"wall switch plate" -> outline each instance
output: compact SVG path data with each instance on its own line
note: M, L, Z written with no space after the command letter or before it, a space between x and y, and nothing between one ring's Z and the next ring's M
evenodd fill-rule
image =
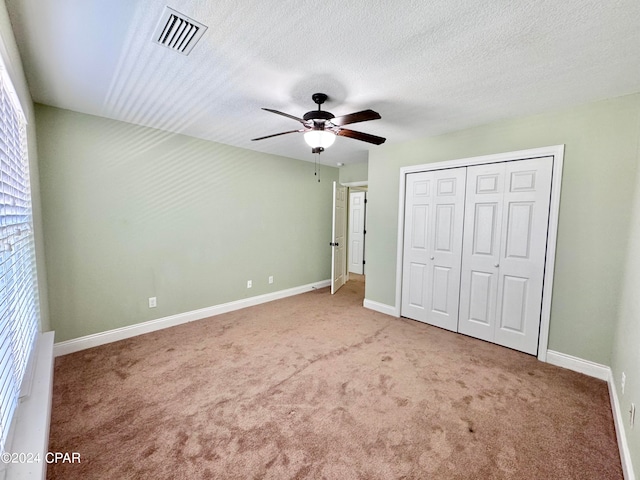
M624 395L626 379L626 376L624 372L622 372L621 377L621 391L623 395Z
M273 276L269 276L268 281L269 284L273 284L274 280L274 277Z
M249 280L247 282L247 288L252 288L252 282L253 281Z
M148 300L149 308L155 308L157 305L157 298L155 297L150 297Z

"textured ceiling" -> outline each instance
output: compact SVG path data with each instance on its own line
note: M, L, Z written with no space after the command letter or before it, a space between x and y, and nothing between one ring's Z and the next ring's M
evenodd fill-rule
M313 161L313 156L299 133L251 143L251 138L299 128L295 121L260 110L264 106L299 116L315 107L310 94L323 91L331 97L324 107L337 116L372 107L383 119L354 125L352 129L387 137L387 144L452 131L505 118L527 115L640 91L640 2L636 0L455 0L352 1L344 0L259 2L254 0L83 0L6 0L34 101L50 105L172 131L250 149ZM166 5L210 27L188 57L153 43L152 34ZM368 149L381 148L342 137L320 157L323 163L366 161Z

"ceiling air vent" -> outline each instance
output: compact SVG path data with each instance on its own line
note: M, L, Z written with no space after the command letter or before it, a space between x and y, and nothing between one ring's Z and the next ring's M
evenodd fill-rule
M168 7L166 7L155 30L153 37L154 42L185 55L188 55L205 32L208 27Z

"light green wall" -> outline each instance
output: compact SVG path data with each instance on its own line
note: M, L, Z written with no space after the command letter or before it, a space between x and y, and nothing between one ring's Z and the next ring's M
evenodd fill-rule
M365 162L342 166L340 168L339 175L339 179L340 183L362 182L368 180L368 163Z
M399 167L566 143L549 343L549 349L610 366L612 344L630 220L629 206L632 200L637 163L638 125L640 113L640 94L600 102L564 111L510 120L458 132L401 144L384 146L369 151L369 198L366 299L389 305L395 305L399 178Z
M321 183L316 182L313 163L274 156L74 112L36 105L45 237L52 328L56 331L57 342L171 315L328 279L330 275L330 252L332 180L338 180L338 168L324 168ZM148 297L157 296L158 308L148 309ZM253 280L253 289L245 288L248 279ZM273 285L267 284L269 275L276 277Z
M0 44L0 53L17 94L27 121L27 136L30 171L35 250L37 270L36 272L39 292L40 318L40 325L41 331L50 331L47 297L46 270L44 254L38 164L34 110L34 106L24 72L20 56L11 25L5 2L0 0L0 36L2 40Z
M613 347L612 370L624 423L629 447L636 475L640 474L640 170L636 180L635 203L632 212L631 229L627 251L626 268L622 291L618 323ZM629 412L632 401L636 406L636 414L635 427L632 431L629 425ZM624 371L626 378L624 395L621 388L621 376ZM640 165L640 142L637 157Z

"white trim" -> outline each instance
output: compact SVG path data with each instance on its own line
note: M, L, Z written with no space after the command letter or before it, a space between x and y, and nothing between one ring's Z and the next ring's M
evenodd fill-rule
M301 286L235 301L161 318L78 338L57 343L54 346L54 356L61 356L97 346L186 323L261 304L318 289L330 286L330 280L322 281Z
M357 182L352 182L340 183L340 185L347 187L359 187L368 186L368 181L355 181Z
M543 285L541 316L538 346L538 359L543 362L547 360L549 331L550 327L552 294L553 294L553 285L557 239L559 219L560 202L562 175L564 156L564 145L555 146L548 149L555 149L553 165L551 195L549 209L549 213L547 239L547 247Z
M392 306L371 300L365 299L363 303L363 307L372 310L388 315L396 317L400 317L396 312L396 307Z
M400 174L399 179L400 183L399 188L398 215L397 247L396 260L396 288L395 297L394 316L399 317L401 316L401 303L402 289L403 267L404 228L405 205L406 193L406 178L407 172L406 167L400 169Z
M466 158L440 162L409 166L400 168L399 189L397 249L396 262L396 290L394 310L394 316L400 316L401 302L404 226L405 180L407 174L419 172L511 161L553 156L553 166L547 248L543 288L543 296L538 347L538 360L547 361L549 328L550 324L551 306L557 237L564 151L564 145L552 146Z
M546 362L564 368L606 381L609 377L610 373L610 367L566 354L548 349Z
M635 478L631 456L627 440L624 423L624 419L618 398L615 383L611 369L609 369L609 375L607 379L614 422L621 461L624 478L626 480L635 480Z
M49 433L51 413L51 404L53 381L53 352L54 332L46 332L39 335L37 342L35 364L32 389L29 396L22 399L17 409L12 434L11 444L7 450L12 453L26 453L39 454L40 461L33 463L12 463L6 466L5 480L45 478L47 463L43 461L48 450Z
M616 387L611 368L607 366L555 351L547 350L547 361L548 363L606 381L608 385L610 399L618 446L619 450L624 478L626 480L635 480L632 461L625 431L624 417L618 399Z

